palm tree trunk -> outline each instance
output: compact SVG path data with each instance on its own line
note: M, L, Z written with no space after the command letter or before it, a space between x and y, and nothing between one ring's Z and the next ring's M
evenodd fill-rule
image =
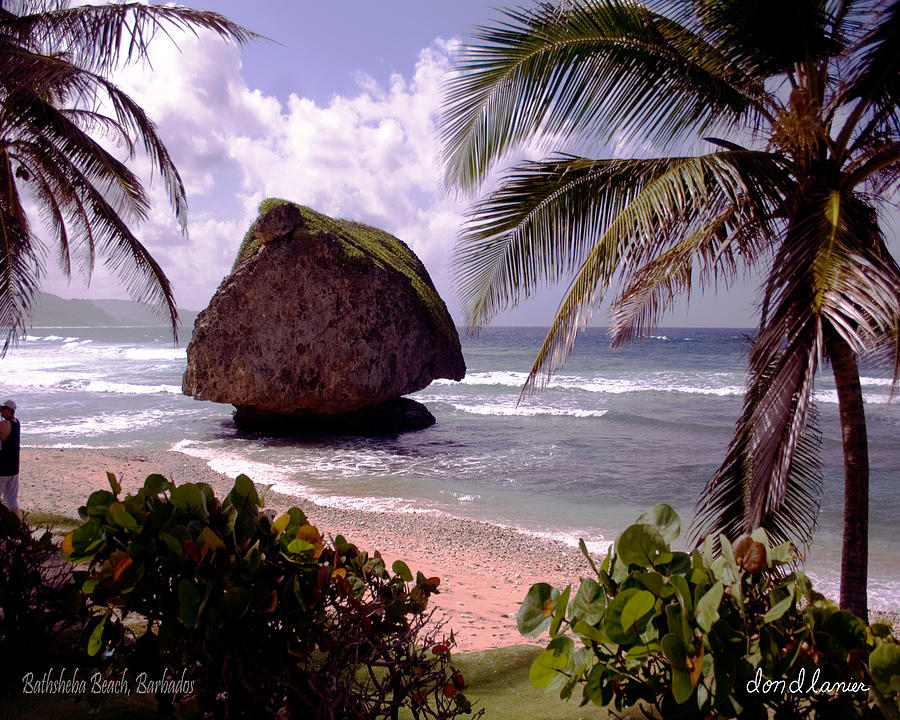
M843 546L841 572L840 606L867 621L868 521L869 465L864 407L856 357L848 343L835 333L831 333L827 341L827 350L831 361L837 390L842 434L845 480L844 497Z

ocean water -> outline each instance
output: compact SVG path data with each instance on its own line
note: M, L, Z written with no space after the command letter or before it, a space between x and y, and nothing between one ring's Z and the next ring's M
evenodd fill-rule
M545 331L539 328L487 328L476 338L462 338L468 372L463 382L438 381L413 396L431 409L438 423L427 430L388 438L280 438L238 432L231 421L232 406L196 401L180 393L186 359L185 347L174 347L166 328L36 328L0 362L0 395L17 400L25 445L44 447L133 447L172 449L205 459L213 469L234 475L243 472L278 491L306 496L321 504L395 512L442 513L488 521L576 544L581 537L598 553L641 512L660 500L671 504L688 524L698 493L721 462L742 404L748 331L736 329L660 329L656 335L630 347L610 350L604 329L589 329L581 335L569 360L544 390L518 403L520 391ZM862 365L871 457L870 604L874 609L900 606L900 538L894 529L900 513L900 409L889 401L889 370ZM816 393L824 436L825 481L818 526L807 567L820 589L836 597L839 577L842 500L842 466L836 395L829 373L817 378Z

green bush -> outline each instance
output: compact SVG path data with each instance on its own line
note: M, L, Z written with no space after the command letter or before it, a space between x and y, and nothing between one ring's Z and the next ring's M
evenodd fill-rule
M598 569L581 543L594 575L582 578L574 597L571 585L560 591L544 583L531 587L517 615L519 632L533 638L549 630L550 644L531 666L530 677L534 686L559 690L561 699L569 699L580 685L582 702L618 710L639 707L652 716L668 718L724 717L761 718L897 717L900 686L900 648L886 625L869 625L813 592L808 578L800 571L791 572L793 558L789 544L772 547L761 529L732 543L720 535L721 556L714 556L712 538L692 553L673 551L670 546L680 533L680 519L668 505L658 505L620 535Z
M72 578L70 565L62 560L49 530L42 532L39 537L27 521L0 504L0 694L21 693L23 675L30 671L33 677L40 677L42 671L71 662L77 653L79 632L87 619L81 595Z
M451 718L470 711L462 677L449 663L453 638L438 637L439 629L429 626L428 597L437 591L439 579L413 575L402 561L388 570L377 552L372 557L341 537L326 541L297 507L278 518L264 511L252 482L245 476L238 477L232 490L221 503L207 484L174 485L161 475L150 475L139 492L119 500L120 486L110 474L111 491L95 491L80 512L85 522L63 540L64 556L89 567L75 574L96 613L83 634L89 656L108 658L107 674L115 680L127 669L131 693L153 688L161 702L174 702L182 714L222 718L262 717L295 718L394 718L404 706L416 718Z

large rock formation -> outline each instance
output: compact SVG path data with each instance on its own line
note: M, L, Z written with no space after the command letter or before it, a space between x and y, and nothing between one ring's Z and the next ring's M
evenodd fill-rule
M425 387L437 378L463 379L465 368L456 329L425 268L405 244L385 232L353 222L332 219L284 200L267 200L245 238L233 270L196 321L183 380L183 392L198 399L235 404L238 426L293 430L362 431L394 432L431 425L435 420L423 405L400 397Z

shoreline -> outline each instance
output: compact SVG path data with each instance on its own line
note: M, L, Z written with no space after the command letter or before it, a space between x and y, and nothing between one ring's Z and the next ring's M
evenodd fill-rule
M388 565L401 558L413 571L440 578L440 592L430 599L435 621L443 623L443 633L454 633L458 651L469 652L518 645L545 645L546 637L524 638L516 628L516 612L532 584L542 581L561 589L570 583L577 588L580 577L592 574L582 552L560 541L539 537L511 528L480 521L424 512L397 513L388 511L336 508L317 504L311 499L264 490L264 483L256 483L265 507L281 513L293 506L299 507L324 536L340 534L366 552L380 551ZM207 482L221 500L233 485L233 478L210 468L206 460L174 450L144 449L137 447L91 449L22 446L19 505L26 512L45 512L78 519L77 510L94 490L109 490L107 471L116 474L125 494L139 490L148 474L158 473L177 483ZM870 621L885 620L900 628L900 606L870 608ZM603 557L592 556L597 564Z
M441 578L440 593L432 597L430 608L435 608L435 620L444 622L443 632L453 631L458 651L467 652L524 644L540 644L542 640L520 636L515 624L518 608L533 583L546 582L560 588L591 572L587 562L579 550L557 541L537 537L489 523L426 513L395 513L371 510L339 509L318 505L309 499L259 490L266 507L280 512L297 505L324 536L341 534L365 552L380 551L388 565L401 558L413 571ZM207 482L221 499L233 486L233 478L210 469L205 460L176 451L134 448L54 448L22 446L19 503L23 511L52 513L77 518L77 510L94 490L109 489L106 472L115 473L126 495L141 487L147 475L158 472L177 483Z

